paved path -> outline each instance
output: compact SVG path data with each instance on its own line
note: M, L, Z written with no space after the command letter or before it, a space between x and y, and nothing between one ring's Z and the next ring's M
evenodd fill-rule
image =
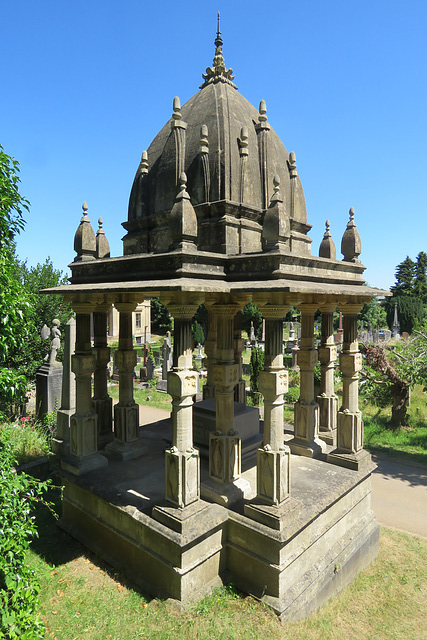
M378 466L372 476L372 506L380 524L418 535L427 538L427 468L421 465L402 463L388 457L376 455L372 458ZM142 425L169 418L170 413L164 410L140 404L140 424Z
M373 460L378 466L372 476L372 507L380 524L418 535L427 538L427 468L421 465L402 463L384 456L373 456Z

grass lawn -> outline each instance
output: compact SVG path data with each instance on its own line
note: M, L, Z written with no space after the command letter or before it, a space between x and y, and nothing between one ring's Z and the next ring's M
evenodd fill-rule
M38 514L40 538L34 541L27 561L40 577L41 587L39 599L40 614L47 627L46 637L61 640L125 640L148 639L165 640L170 638L255 640L261 637L288 640L341 640L348 637L357 640L419 640L424 637L427 612L426 584L427 540L386 529L382 529L380 554L377 560L344 591L305 621L281 625L274 613L251 597L240 594L230 587L224 587L182 612L173 603L153 599L130 586L123 577L86 550L56 526L56 521L47 511ZM59 490L55 499L59 501Z

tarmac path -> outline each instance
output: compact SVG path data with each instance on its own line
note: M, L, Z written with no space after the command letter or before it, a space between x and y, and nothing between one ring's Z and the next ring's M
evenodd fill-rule
M377 467L372 476L372 507L376 514L379 524L397 529L427 538L427 468L421 465L403 462L381 455L373 455L373 459ZM164 410L140 404L140 425L147 424L170 417L170 413Z
M373 459L378 468L372 473L372 507L377 516L379 524L427 538L427 467L415 463L411 464L393 459L386 456L372 455Z

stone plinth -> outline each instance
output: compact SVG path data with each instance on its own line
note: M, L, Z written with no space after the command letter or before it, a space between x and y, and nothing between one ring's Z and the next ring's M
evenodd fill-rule
M45 363L37 370L36 377L36 411L38 416L41 417L51 412L60 407L62 391L62 381L63 369L62 364L58 362L54 362L53 364Z
M259 409L247 406L242 403L234 403L234 429L238 434L241 440L242 454L244 456L258 447L262 439L260 432L259 417ZM195 404L193 408L193 418L194 442L200 449L201 454L207 455L207 451L209 446L209 434L216 432L216 400L213 398Z
M209 433L209 477L216 482L223 484L227 484L236 480L240 477L241 469L241 440L236 433L232 432L227 435L216 432L215 434Z

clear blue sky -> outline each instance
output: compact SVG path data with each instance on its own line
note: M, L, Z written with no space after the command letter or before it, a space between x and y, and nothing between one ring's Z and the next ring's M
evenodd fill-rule
M74 259L73 242L84 199L88 202L90 219L96 230L98 216L102 216L112 255L121 255L129 193L141 154L171 115L173 96L178 95L184 104L198 89L204 69L213 62L216 13L220 9L225 65L233 67L239 91L256 107L265 98L269 121L289 151L294 150L306 198L313 255L317 255L327 217L338 252L351 205L355 208L366 278L370 285L388 289L393 283L395 266L408 255L413 258L427 247L427 131L426 47L427 7L425 0L293 1L197 1L75 0L68 2L45 0L2 0L0 7L0 37L2 56L0 115L0 144L21 163L21 192L32 202L26 229L17 242L19 256L33 266L50 255L55 266L69 273L66 265Z

